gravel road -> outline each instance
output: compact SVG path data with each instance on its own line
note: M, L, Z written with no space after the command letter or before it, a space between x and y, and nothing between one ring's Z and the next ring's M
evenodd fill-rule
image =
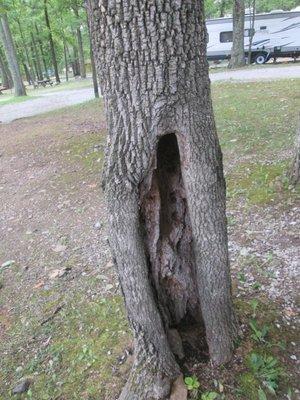
M64 107L88 101L94 97L92 88L85 88L83 89L64 90L55 92L44 93L35 98L19 103L0 106L0 123L8 123L16 119L28 117ZM249 81L266 80L290 78L300 78L300 65L292 65L294 66L275 67L257 68L241 70L216 72L209 75L212 82L219 81Z
M248 69L242 70L244 69L235 70L231 71L229 70L210 74L210 78L212 82L219 81L227 80L242 81L249 81L268 80L279 79L300 78L300 65L292 65L294 66L272 67L258 68Z
M84 88L80 89L64 90L53 92L39 94L38 97L20 103L10 104L0 106L0 122L4 123L8 123L14 120L22 118L36 115L64 107L81 103L89 100L94 97L93 88Z

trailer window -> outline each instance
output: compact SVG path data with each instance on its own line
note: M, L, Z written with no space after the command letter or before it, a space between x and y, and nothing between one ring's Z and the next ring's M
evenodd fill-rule
M220 35L220 41L221 43L225 43L232 42L233 40L233 33L232 31L229 31L225 32L221 32Z
M245 29L244 32L244 37L247 37L254 36L255 32L256 31L252 28L250 29Z

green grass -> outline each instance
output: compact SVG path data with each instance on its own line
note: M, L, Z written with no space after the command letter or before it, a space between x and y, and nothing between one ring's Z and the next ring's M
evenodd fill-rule
M0 97L0 108L1 110L1 106L9 104L17 104L25 101L30 100L34 97L30 96L21 96L15 97L12 95L4 95Z
M297 121L300 107L300 79L295 79L281 81L249 83L245 84L237 83L217 83L212 86L213 101L218 132L224 156L225 163L229 168L227 179L229 199L244 197L251 204L263 205L281 198L298 195L289 186L286 175L289 167L290 160L286 155L282 156L282 152L287 152L293 149L294 145ZM236 164L236 168L230 168L233 159Z
M38 350L31 349L33 353L29 356L21 351L16 353L13 358L11 354L7 357L3 356L0 377L6 385L0 387L0 400L14 398L10 393L9 382L17 382L20 378L29 377L33 379L34 383L29 391L22 399L52 400L59 397L76 400L104 398L105 395L114 393L119 390L120 380L116 382L115 375L116 371L121 371L129 365L119 366L118 357L122 356L130 338L122 301L119 297L101 298L94 300L87 299L81 292L81 295L75 296L67 303L59 314L45 325L41 326L40 322L34 318L26 319L26 326L19 321L14 322L8 334L16 348L23 336L30 340L31 335L39 337ZM59 301L45 303L44 311L47 316L55 307ZM49 345L45 346L41 343L46 342L50 336Z

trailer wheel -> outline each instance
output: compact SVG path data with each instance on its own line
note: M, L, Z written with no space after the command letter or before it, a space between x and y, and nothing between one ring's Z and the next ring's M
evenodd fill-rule
M268 58L268 54L266 53L258 53L253 56L253 62L255 62L255 63L260 65L264 64L267 60Z

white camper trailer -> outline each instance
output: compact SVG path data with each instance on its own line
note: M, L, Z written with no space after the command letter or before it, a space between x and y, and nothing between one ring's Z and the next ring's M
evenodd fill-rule
M246 14L245 19L244 44L245 48L245 55L247 55L249 48L249 40L251 33L253 34L251 59L258 64L264 64L269 58L290 57L296 58L300 56L300 11L289 11L285 12L281 10L263 14L258 14L255 16L254 31L250 31L250 16ZM233 37L233 22L232 17L226 17L208 20L206 22L208 34L207 54L208 60L215 60L230 59Z

